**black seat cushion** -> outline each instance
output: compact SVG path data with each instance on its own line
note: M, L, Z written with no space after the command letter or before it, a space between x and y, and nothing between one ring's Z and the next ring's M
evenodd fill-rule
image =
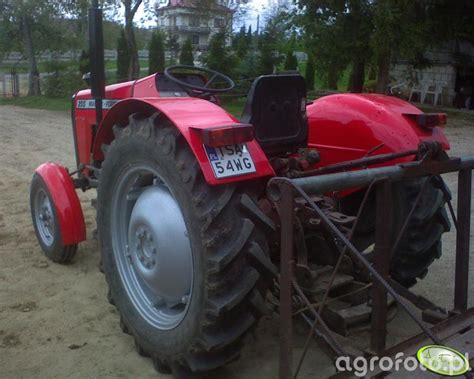
M254 81L248 95L246 104L242 115L241 122L251 124L255 126L256 139L266 152L273 153L291 150L296 147L306 145L307 139L306 96L306 88L304 79L300 74L261 75Z

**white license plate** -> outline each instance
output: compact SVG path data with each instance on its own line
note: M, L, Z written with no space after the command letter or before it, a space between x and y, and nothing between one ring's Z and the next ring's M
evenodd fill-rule
M228 145L220 147L211 147L204 145L205 150L214 172L215 178L223 178L251 173L256 171L254 163L245 144L236 144L234 145Z

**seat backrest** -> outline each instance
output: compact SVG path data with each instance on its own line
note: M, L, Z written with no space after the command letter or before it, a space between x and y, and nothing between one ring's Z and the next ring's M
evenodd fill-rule
M306 146L308 130L306 112L306 88L304 78L298 74L277 74L261 76L255 79L248 94L247 101L240 122L255 125L255 138L266 153L273 154L288 151L293 151L296 147Z

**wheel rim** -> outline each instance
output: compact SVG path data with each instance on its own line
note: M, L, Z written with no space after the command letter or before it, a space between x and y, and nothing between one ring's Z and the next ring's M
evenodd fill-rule
M47 193L43 189L39 189L36 194L35 199L34 207L35 215L35 222L42 242L48 247L52 245L54 241L55 233L54 215L51 202Z
M175 198L167 185L153 168L143 165L128 167L120 176L112 198L111 226L113 253L121 279L129 297L140 314L147 322L156 328L167 330L176 327L185 316L192 296L193 268L192 251L183 215Z

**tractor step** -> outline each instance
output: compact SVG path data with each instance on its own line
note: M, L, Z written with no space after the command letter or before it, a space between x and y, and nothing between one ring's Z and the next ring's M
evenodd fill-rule
M308 297L310 297L317 301L318 299L322 299L322 297L326 291L331 279L332 273L335 267L331 266L312 266L310 272L311 270L312 281L311 285L306 286L302 285L302 288ZM336 273L329 292L330 296L334 291L341 291L343 287L347 287L354 283L354 279L352 276L340 273Z
M367 302L356 305L342 301L335 301L328 305L323 312L323 317L331 329L341 335L346 336L352 335L359 332L371 329L371 321L372 307ZM390 295L387 301L388 310L387 320L392 320L396 314L396 304L393 298Z
M371 325L371 320L372 308L370 304L370 284L356 281L352 276L342 273L337 273L332 282L325 304L322 315L330 328L337 333L343 336L347 336L361 331L370 329ZM334 268L331 266L319 266L311 265L310 270L312 279L310 285L301 283L301 286L307 297L315 304L321 303L329 285ZM396 315L396 304L390 295L387 300L388 310L388 319L390 320Z

